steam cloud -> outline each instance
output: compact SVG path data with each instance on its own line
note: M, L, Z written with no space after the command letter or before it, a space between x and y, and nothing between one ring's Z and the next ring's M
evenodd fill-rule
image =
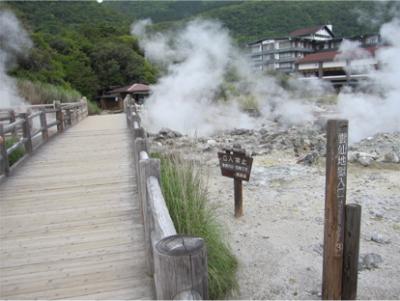
M246 128L252 128L263 122L274 119L278 119L287 125L305 122L313 120L311 106L280 87L272 76L255 75L250 63L234 44L227 30L218 22L198 19L188 23L186 27L176 32L150 34L146 33L146 25L150 24L149 20L140 21L132 26L132 33L140 36L140 45L145 51L147 58L164 66L165 74L152 89L152 94L146 102L146 109L144 121L149 129L155 131L163 127L168 127L189 134L207 135L219 130L223 130L237 127ZM255 119L243 112L242 107L248 108L257 107L264 118ZM232 76L234 80L226 80Z
M0 13L0 88L0 107L13 107L18 106L24 103L23 99L18 95L15 80L7 74L7 71L14 67L18 56L22 55L33 45L26 31L22 27L17 18L10 11L1 10Z
M277 120L284 126L298 125L313 121L316 97L333 92L332 88L328 83L315 80L300 81L293 77L287 83L290 89L285 89L277 83L277 79L271 76L256 74L246 56L234 44L227 30L218 22L198 19L190 22L186 27L174 32L149 34L146 30L146 26L152 23L148 20L140 21L132 26L132 33L140 36L140 44L149 59L163 66L164 74L152 88L152 94L146 102L146 106L144 122L151 131L156 131L163 127L168 127L189 134L208 135L216 131L234 128L252 128ZM340 116L350 120L350 141L354 142L379 132L400 131L400 67L400 23L397 19L382 26L380 33L382 37L390 45L377 50L375 58L379 63L379 69L375 70L372 66L353 66L347 72L360 72L369 74L369 80L361 84L358 90L344 89L338 96L337 110ZM373 59L368 51L363 50L358 43L345 40L340 47L338 60L369 60ZM257 106L262 118L252 118L241 109Z
M364 85L360 92L347 91L345 90L339 94L338 101L338 109L342 117L349 119L350 125L350 137L351 141L355 142L379 132L389 132L400 131L400 67L400 22L398 18L382 26L380 32L382 39L390 46L382 47L376 51L375 57L380 67L376 70L372 68L365 70L369 77L369 80ZM354 49L347 49L347 53L354 53Z

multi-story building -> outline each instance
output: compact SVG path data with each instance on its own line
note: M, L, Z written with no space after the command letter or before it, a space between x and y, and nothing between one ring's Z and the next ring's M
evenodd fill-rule
M359 46L347 50L345 54L339 50L339 46L343 42L344 38L336 39L335 47L325 47L321 50L308 55L296 61L296 71L303 76L303 80L313 77L317 77L324 80L330 81L334 86L339 87L345 84L350 85L357 84L358 81L366 78L369 70L374 68L378 68L378 63L375 57L375 53L378 48L382 46L380 35L366 35L348 38L346 39L357 43Z
M334 41L334 35L332 31L332 25L324 25L300 29L291 32L288 37L284 37L258 40L247 45L250 49L252 62L255 69L262 70L278 70L283 72L290 73L295 71L295 62L308 54L315 52L318 49L325 47L325 43L328 41Z

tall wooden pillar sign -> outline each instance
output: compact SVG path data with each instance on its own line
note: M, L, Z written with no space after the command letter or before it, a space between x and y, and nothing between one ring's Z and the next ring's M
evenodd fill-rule
M225 149L221 152L218 152L218 156L222 175L234 179L234 185L235 217L241 217L243 214L243 194L242 181L249 181L253 159L252 157L247 155L245 150L239 147L229 149Z
M344 235L345 213L346 194L347 182L347 161L348 139L348 120L329 120L327 126L327 144L326 167L326 183L325 206L324 246L322 298L326 300L341 299Z

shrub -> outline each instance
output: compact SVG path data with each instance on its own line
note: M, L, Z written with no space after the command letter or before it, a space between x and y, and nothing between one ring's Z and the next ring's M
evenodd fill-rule
M200 167L193 162L187 161L183 161L180 157L172 155L154 155L161 159L161 184L164 196L172 219L179 234L186 234L201 237L205 240L207 248L208 258L209 294L210 299L220 299L225 297L229 293L237 289L237 283L235 275L237 268L237 261L226 242L224 242L222 230L215 217L207 199L207 193L202 180L202 171Z
M101 113L101 110L95 102L88 100L87 103L88 107L88 111L89 115L96 115Z
M24 147L19 147L10 154L8 158L9 162L10 167L11 166L24 156L25 152L23 148ZM14 138L6 138L5 143L7 149L11 147L18 142L18 140Z
M51 103L56 100L63 102L75 102L82 98L81 94L77 91L71 88L61 86L57 86L49 84L38 82L34 82L27 80L23 79L19 79L17 83L19 94L31 104L42 104Z

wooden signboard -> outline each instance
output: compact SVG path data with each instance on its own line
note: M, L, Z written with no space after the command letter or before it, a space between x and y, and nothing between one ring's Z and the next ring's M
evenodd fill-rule
M234 178L246 181L249 181L250 175L253 159L252 157L247 156L245 150L239 149L225 149L224 152L218 152L218 156L220 164L222 175L227 177Z
M234 188L235 210L235 217L239 217L243 215L243 194L242 181L249 181L253 159L252 157L246 155L245 150L240 148L234 148L232 149L226 149L222 152L218 152L218 156L220 164L221 172L223 176L229 177L234 179Z

